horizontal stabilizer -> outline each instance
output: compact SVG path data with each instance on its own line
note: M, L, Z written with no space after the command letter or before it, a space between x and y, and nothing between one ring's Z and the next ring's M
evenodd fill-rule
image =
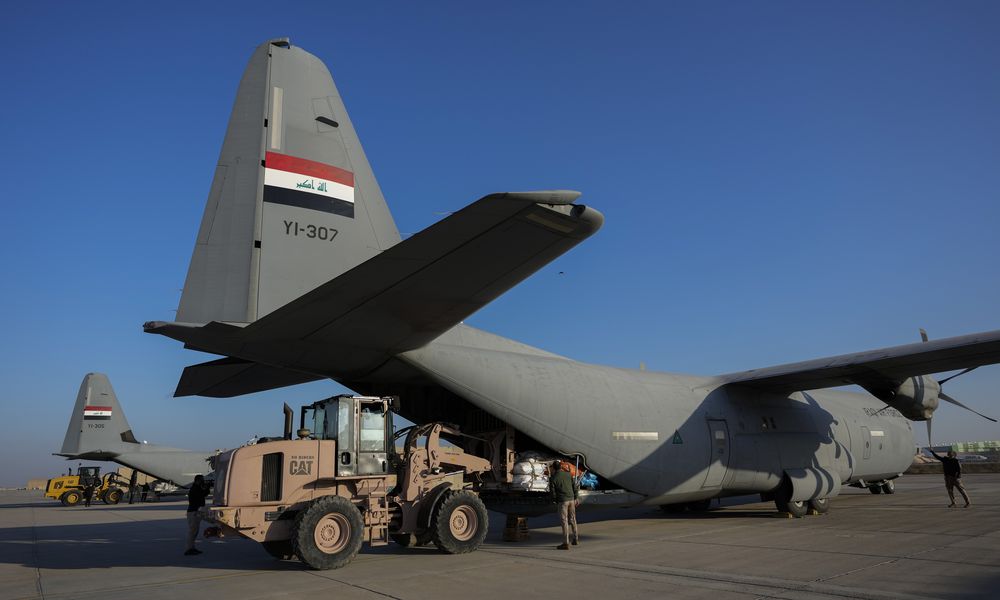
M221 328L180 323L148 322L144 330L181 340L190 348L272 365L295 365L297 370L336 379L363 376L396 354L425 345L600 229L604 218L597 210L572 203L580 194L569 190L492 194L481 199L245 327ZM214 381L224 379L236 389L235 381L244 377L237 364L225 363ZM257 381L270 386L290 385L268 374ZM212 389L199 384L182 383L178 390ZM263 389L256 382L247 388Z
M831 357L724 375L719 378L724 382L744 385L765 391L785 393L857 384L874 393L880 390L892 390L909 377L938 373L1000 362L1000 330L979 333Z
M224 358L219 360L193 365L185 368L174 394L177 397L197 395L211 397L230 397L314 381L323 377L268 366L232 358Z
M390 350L393 354L424 345L596 231L604 221L599 212L584 206L571 204L578 192L501 193L487 196L254 323L243 330L249 337L267 339L293 338L333 344L341 343Z

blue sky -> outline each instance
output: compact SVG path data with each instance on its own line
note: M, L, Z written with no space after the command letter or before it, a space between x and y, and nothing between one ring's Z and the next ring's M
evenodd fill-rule
M280 429L280 403L301 404L340 391L334 384L320 383L232 400L170 397L183 366L211 359L141 330L144 320L172 320L240 74L256 44L283 35L328 63L401 231L410 234L491 191L572 188L607 217L602 231L469 319L475 326L584 361L665 371L715 374L917 341L919 326L938 338L998 328L1000 238L1000 5L990 2L897 2L501 3L178 3L155 8L133 3L38 2L6 6L0 28L6 43L5 93L0 96L5 219L0 245L0 373L7 388L0 485L22 485L29 476L50 476L66 464L48 455L59 448L80 380L87 371L108 372L138 438L183 447L232 447L252 435ZM1000 367L986 367L948 384L948 392L985 413L999 413ZM946 405L935 420L936 439L1000 439L1000 427Z

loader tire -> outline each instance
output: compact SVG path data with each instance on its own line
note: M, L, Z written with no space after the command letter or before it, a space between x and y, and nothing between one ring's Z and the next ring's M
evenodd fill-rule
M485 505L477 495L467 491L448 491L444 496L434 513L430 530L433 535L433 543L441 550L450 554L460 554L474 551L479 548L486 536L488 528L488 515Z
M279 560L284 560L291 559L295 556L291 540L283 540L279 541L267 541L261 542L263 549L271 556Z
M296 516L291 542L293 552L301 561L312 569L323 570L340 568L350 563L362 545L364 525L360 511L348 499L338 496L325 496L314 501Z
M65 506L74 506L79 504L82 500L82 492L75 490L70 490L63 493L60 498L61 503Z
M122 490L115 488L111 488L106 491L102 496L102 500L105 504L114 505L118 504L121 500L123 496Z

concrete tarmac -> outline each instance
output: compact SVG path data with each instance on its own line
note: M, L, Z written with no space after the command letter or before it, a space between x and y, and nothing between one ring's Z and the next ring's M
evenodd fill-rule
M948 509L942 475L905 476L898 481L895 495L874 495L850 488L833 500L829 514L795 519L779 517L771 503L728 501L729 506L701 515L669 516L654 508L608 510L580 514L581 544L568 552L554 549L560 541L559 523L552 517L530 519L530 540L518 543L501 542L502 515L491 513L491 530L483 549L467 555L444 555L431 548L364 548L352 564L340 570L316 572L304 568L298 561L274 561L254 542L233 538L199 542L202 556L183 556L184 502L66 508L36 492L0 491L0 600L30 598L60 599L189 598L233 599L322 597L371 599L530 598L696 598L729 599L778 598L1000 598L1000 474L973 474L965 476L974 506Z

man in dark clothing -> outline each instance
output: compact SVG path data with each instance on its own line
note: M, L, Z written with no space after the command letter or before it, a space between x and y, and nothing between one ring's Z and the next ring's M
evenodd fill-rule
M576 517L576 507L578 503L578 491L569 472L561 469L561 461L556 460L551 465L550 486L558 506L564 541L557 549L568 550L571 542L573 546L579 544L579 538ZM570 526L572 530L572 543L570 537Z
M84 487L83 493L84 499L84 506L88 508L91 504L94 492L94 484L91 482L87 482Z
M942 463L945 479L946 489L951 501L948 507L955 507L954 489L957 488L959 492L965 501L965 508L969 507L971 503L968 495L961 480L961 465L956 457L956 453L950 449L947 453L947 456L943 457L935 453L933 449L928 448L932 455Z
M201 519L200 509L205 506L205 499L210 491L202 475L197 475L188 493L189 504L186 512L188 530L187 535L187 547L184 553L186 555L195 555L203 553L194 546L199 532Z

